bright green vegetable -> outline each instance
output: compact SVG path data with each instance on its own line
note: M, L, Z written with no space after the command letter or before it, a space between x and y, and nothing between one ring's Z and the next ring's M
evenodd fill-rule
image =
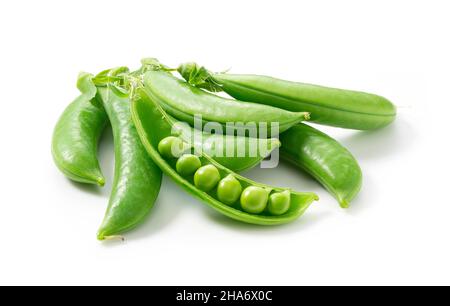
M181 156L178 160L176 164L176 169L179 174L183 176L187 176L192 175L201 167L201 162L199 158L195 155L190 154L186 154Z
M161 141L158 145L158 150L160 154L166 158L175 158L179 157L180 153L183 151L184 145L183 141L179 138L174 136L170 136L161 140Z
M329 136L300 122L311 117L313 122L339 127L367 130L383 127L395 121L396 107L385 98L373 94L292 82L259 75L235 75L224 73L213 73L193 63L183 64L177 69L186 81L180 80L170 73L176 70L167 68L154 59L144 59L140 70L130 73L126 67L106 70L94 77L86 73L80 74L77 85L82 94L66 108L55 128L52 140L52 153L56 165L68 178L75 181L103 186L105 182L97 158L98 140L109 118L113 129L116 162L112 192L104 220L98 232L98 240L116 237L140 224L152 208L159 192L163 172L190 193L223 215L242 222L263 225L274 225L288 223L301 216L318 197L313 193L302 193L255 182L235 173L254 166L280 146L279 139L266 137L279 135L271 132L280 132L282 158L292 163L310 174L334 195L342 207L346 208L359 192L362 184L362 172L357 162L350 152ZM226 92L238 100L224 98L205 91ZM198 115L206 132L194 129L189 124L198 127ZM229 128L229 123L237 124L232 132ZM246 136L235 136L236 131L243 132Z
M164 71L147 71L144 76L145 91L150 98L154 100L159 104L171 115L192 125L195 123L195 116L201 115L200 123L215 122L223 127L230 123L234 124L234 130L243 133L247 133L254 137L258 136L265 137L269 136L272 131L272 124L277 124L280 133L288 129L298 123L309 118L309 114L304 112L294 113L277 108L260 104L237 101L216 96L194 87L183 81L176 78L169 73Z
M309 206L313 201L319 198L313 193L305 193L291 192L291 205L288 211L284 214L280 216L273 216L265 212L258 214L251 214L243 211L239 205L233 205L231 206L221 202L216 198L217 193L214 189L209 192L205 192L197 188L192 177L184 177L177 173L175 167L177 161L163 158L158 152L157 147L160 141L166 137L173 136L172 131L172 127L174 123L159 104L148 97L144 90L137 89L133 95L132 104L132 117L141 140L148 153L156 164L170 177L187 191L221 213L231 218L244 222L263 225L273 225L287 223L297 219ZM268 192L281 192L287 189L272 187L254 182L235 173L219 164L207 155L203 153L200 157L203 166L213 165L218 171L222 179L230 175L234 176L240 183L243 188L254 186L265 189ZM183 141L189 142L185 138Z
M217 197L221 202L225 204L230 205L234 204L240 197L242 192L242 187L239 181L232 175L228 175L219 182L217 189Z
M110 198L109 204L102 224L98 232L98 240L104 240L119 235L135 227L143 221L153 206L160 190L162 175L161 171L158 167L149 157L141 142L134 126L131 120L130 105L129 98L119 97L113 89L109 86L98 88L100 96L107 113L112 126L114 139L115 153L115 172L112 192ZM115 75L113 70L110 75Z
M306 111L311 113L311 121L316 123L352 129L367 130L383 127L393 122L396 116L396 107L388 100L380 96L368 93L320 86L309 84L286 81L266 76L252 75L236 75L224 73L213 73L193 63L188 63L180 66L178 71L190 84L213 91L224 91L239 100L264 104L295 112Z
M255 186L249 186L242 192L240 200L243 210L249 213L258 214L264 211L267 205L268 200L269 196L269 191L263 188Z
M258 164L274 150L279 148L281 144L277 138L253 138L241 136L237 136L217 134L212 134L194 129L187 124L182 124L172 117L168 116L173 123L173 127L176 133L182 135L189 140L189 142L210 156L216 161L226 167L236 172L240 172L252 168ZM159 126L160 129L170 130L172 127L169 125Z
M83 183L96 184L100 186L104 186L105 180L101 171L97 157L97 151L98 141L108 121L105 111L101 105L96 102L95 98L97 91L95 86L92 82L92 75L85 73L81 73L78 79L77 85L82 94L73 102L68 106L58 121L54 130L52 141L52 154L56 165L66 176L72 180Z
M160 185L159 170L153 166L141 165L143 159L148 159L146 151L142 155L142 147L137 140L129 112L130 101L113 85L117 78L111 75L111 70L105 70L93 79L92 75L84 73L79 76L78 87L83 94L68 107L57 124L52 142L52 151L56 164L69 178L81 182L103 185L105 181L99 167L97 157L97 143L102 131L108 122L108 117L102 104L106 100L110 102L107 107L114 122L116 161L115 180L108 210L98 236L101 240L116 236L136 226L143 220L151 208ZM222 163L236 171L240 171L254 167L274 149L280 147L279 139L257 139L258 154L250 156L249 149L253 144L253 139L245 137L227 136L203 133L184 125L177 125L177 129L181 133L192 135L192 141L207 151L214 150L220 154L215 158ZM102 96L98 95L94 81L103 87L112 82L107 88L101 88ZM237 148L246 148L245 155L237 156ZM231 156L224 156L230 148L235 153ZM150 177L142 173L149 169ZM127 70L119 69L116 73ZM148 193L147 188L152 189ZM145 186L146 182L150 185Z
M210 133L191 128L186 122L180 122L171 116L166 114L174 124L171 126L165 125L157 128L162 129L175 129L174 134L183 134L183 138L188 140L198 148L201 147L201 150L210 156L225 167L237 172L243 171L251 168L258 164L265 158L275 149L279 148L281 144L277 138L272 138L268 139L264 137L258 138L230 135L225 135L219 131L215 131ZM141 69L132 75L138 76L139 79L144 78L145 72L154 72L166 74L167 67L164 66L155 59L150 58L142 60L143 65ZM174 78L169 74L166 75L172 82ZM178 82L181 82L184 86L188 85L184 82L174 79ZM170 88L169 94L174 90ZM188 86L191 90L193 88Z
M173 128L176 135L182 134L184 139L188 139L190 143L199 148L225 167L237 172L243 171L251 168L258 164L275 149L279 148L281 144L277 138L272 138L268 139L264 137L258 138L230 135L225 135L219 131L209 133L200 131L192 128L185 122L180 122L171 116L167 114L166 115L173 124L172 126L165 124L156 128L165 130ZM130 75L139 79L143 79L146 72L151 71L161 73L169 69L160 63L157 59L152 58L142 59L142 66L140 70ZM186 96L177 94L177 99L182 98L186 98ZM174 80L170 74L165 75L172 81ZM186 86L186 83L175 79L177 81ZM169 95L173 89L169 87ZM185 103L190 104L185 101L179 104ZM189 90L193 88L188 86ZM187 117L183 115L180 117Z
M272 215L281 215L288 211L290 204L290 193L288 190L283 192L278 193L274 193L269 197L268 210Z
M280 152L282 158L287 160L310 174L335 196L343 208L348 207L352 199L357 195L361 188L362 182L362 174L361 169L357 162L350 152L336 141L327 135L305 124L300 124L279 136L283 144Z
M214 188L215 188L218 183L220 180L220 174L218 170L214 165L210 164L202 167L198 169L194 175L194 183L197 188L204 191L210 191Z

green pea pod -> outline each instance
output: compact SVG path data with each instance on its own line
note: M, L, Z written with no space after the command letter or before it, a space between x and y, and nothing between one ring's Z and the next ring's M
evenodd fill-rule
M183 124L169 115L167 115L173 123L174 129L180 133L182 133L194 143L196 147L202 147L202 150L212 157L216 161L225 167L236 172L240 172L252 168L257 165L275 149L279 148L281 144L277 138L250 138L248 137L206 133L192 128L187 124ZM160 125L167 124L161 127L168 132L172 127L167 121L162 121Z
M52 153L54 161L57 166L69 179L83 183L96 184L103 187L105 180L100 168L97 156L97 148L99 139L108 121L105 111L101 105L94 100L97 92L96 88L92 81L92 75L82 72L79 76L77 85L82 94L67 107L59 119L54 130L52 141Z
M212 91L224 91L239 100L264 104L295 112L306 111L311 113L310 121L321 124L345 128L363 130L369 130L383 127L393 122L396 116L396 108L390 101L383 97L369 93L332 88L302 83L287 81L266 76L252 75L239 75L223 73L213 73L201 68L194 63L188 63L180 66L178 70L183 77L192 85Z
M278 128L280 133L288 129L298 123L309 118L309 113L301 112L296 113L269 106L258 104L238 101L217 96L196 88L164 71L149 71L144 74L144 79L145 89L148 95L164 108L169 114L192 125L194 124L194 119L196 115L201 115L203 123L210 122L216 122L225 126L229 123L241 123L245 125L252 124L255 129L255 136L262 135L260 128L262 123L266 129L264 132L267 136L271 135L271 128L273 123L278 124ZM248 131L245 127L236 126L236 130Z
M131 119L130 106L130 100L127 98L119 97L109 86L98 88L100 96L112 126L114 139L115 153L115 172L112 192L107 210L102 224L98 232L98 239L101 240L107 239L118 235L133 228L143 221L153 206L159 192L162 178L162 174L159 168L149 157L145 149L141 143L139 137Z
M300 124L280 135L280 139L283 145L280 151L281 157L299 167L308 173L321 183L330 193L334 195L343 208L348 208L350 201L359 193L362 183L362 174L361 169L357 162L350 152L335 140L327 135L305 124Z
M278 216L273 216L266 212L259 214L253 214L243 211L238 205L228 205L221 202L216 198L216 190L203 191L196 187L193 177L182 177L176 170L176 160L163 158L158 151L158 146L163 139L169 138L174 134L166 127L174 124L159 104L146 95L143 90L138 90L132 100L132 117L141 140L148 153L156 164L171 178L188 192L203 201L208 205L224 215L236 220L248 223L263 225L273 225L286 223L294 220L301 216L313 201L319 198L313 193L305 193L291 192L291 201L289 210L285 214ZM221 165L205 154L203 153L201 157L202 164L211 166L219 171L220 177L224 178L230 175L237 179L243 188L254 186L260 187L269 192L282 192L286 189L272 187L254 182L236 174ZM203 167L200 169L207 169Z

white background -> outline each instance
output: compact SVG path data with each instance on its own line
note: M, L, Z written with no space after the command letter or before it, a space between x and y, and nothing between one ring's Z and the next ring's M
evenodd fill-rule
M0 284L62 284L243 285L366 285L450 284L449 117L450 60L449 35L450 23L448 1L191 1L48 1L18 1L1 1L0 8L1 169L0 174ZM101 141L101 163L109 182L103 190L80 186L65 179L53 164L50 152L52 129L62 111L78 94L74 84L79 70L97 72L106 68L122 65L138 68L140 58L152 56L171 66L193 59L213 70L232 68L232 72L266 74L294 80L373 92L386 96L398 105L398 119L394 125L380 131L362 132L323 128L353 152L364 170L364 188L346 212L314 181L286 165L274 170L253 169L245 175L266 183L319 193L322 199L295 223L275 228L262 228L229 221L187 194L165 178L157 204L145 224L126 236L127 242L99 243L95 235L107 204L113 172L113 147L110 130Z

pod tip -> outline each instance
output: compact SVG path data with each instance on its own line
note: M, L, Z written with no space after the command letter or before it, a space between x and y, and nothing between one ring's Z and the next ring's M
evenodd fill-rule
M342 208L346 209L350 207L350 203L346 200L345 199L341 199L340 201L339 199L339 203L341 207Z
M105 178L103 177L99 177L96 179L96 183L97 181L98 186L103 187L105 184Z
M125 238L123 236L117 235L105 235L104 232L99 232L97 235L97 239L100 241L117 240L119 240L123 242L125 241Z

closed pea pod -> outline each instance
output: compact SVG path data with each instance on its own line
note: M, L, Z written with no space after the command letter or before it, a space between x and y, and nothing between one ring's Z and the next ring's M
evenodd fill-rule
M307 193L291 192L291 207L286 213L280 216L274 216L264 212L260 214L254 214L246 212L240 207L239 203L232 205L221 202L217 197L218 189L221 185L216 183L208 186L207 191L197 188L193 177L189 176L181 176L176 170L176 162L172 159L167 159L160 155L157 149L158 143L163 139L167 137L173 136L171 129L160 129L159 126L164 126L168 124L172 126L173 124L161 106L147 96L145 91L138 89L132 100L132 117L142 142L147 151L157 165L170 177L178 184L191 194L200 199L208 205L224 215L242 222L264 225L273 225L287 223L297 219L309 206L318 197L313 193ZM243 188L253 186L276 192L283 192L285 189L273 187L254 182L239 175L224 167L216 162L204 153L200 156L202 167L215 168L218 172L221 179L225 178L230 175L237 179ZM213 170L207 178L216 181L217 179L217 172ZM211 189L211 185L216 185Z
M115 152L115 166L113 187L108 207L102 224L98 232L98 240L104 240L118 235L135 227L143 221L153 206L160 190L162 175L161 171L157 166L149 157L145 149L142 145L136 130L131 120L130 105L130 99L117 96L115 92L108 86L106 87L99 87L99 93L111 123L113 131Z
M164 130L174 129L174 133L182 135L188 138L193 145L212 157L216 161L222 165L236 172L243 171L252 168L261 162L265 158L270 155L272 151L278 149L281 145L279 139L275 138L253 138L240 136L206 133L190 127L188 124L182 123L167 115L171 122L173 122L173 127L162 122L158 128Z
M145 90L148 96L159 104L171 115L192 125L195 123L195 116L201 115L201 123L214 122L224 126L230 123L234 124L235 130L244 133L253 133L255 137L264 133L266 137L271 135L272 124L276 124L281 133L296 124L309 118L309 114L305 112L292 112L261 104L238 101L217 96L196 88L164 71L148 71L144 75ZM260 130L264 127L264 131Z
M83 183L96 184L100 186L104 186L105 180L101 171L97 157L97 148L99 139L108 121L106 113L102 105L96 102L95 98L97 93L96 88L92 81L92 75L82 72L79 76L77 85L82 94L66 108L57 123L54 130L52 141L52 153L54 161L57 166L69 179Z
M212 73L194 63L188 63L180 66L178 70L188 82L199 87L214 91L224 91L239 100L264 104L295 112L306 111L311 113L311 122L345 128L363 130L369 130L383 127L394 121L396 116L396 108L390 101L383 97L368 93L327 87L303 83L293 82L260 75L237 75L225 73Z
M282 158L297 166L308 173L321 183L338 201L343 208L348 207L351 202L361 189L362 181L362 172L360 167L355 159L350 152L335 140L323 133L305 124L300 124L279 136L283 144L280 151Z

